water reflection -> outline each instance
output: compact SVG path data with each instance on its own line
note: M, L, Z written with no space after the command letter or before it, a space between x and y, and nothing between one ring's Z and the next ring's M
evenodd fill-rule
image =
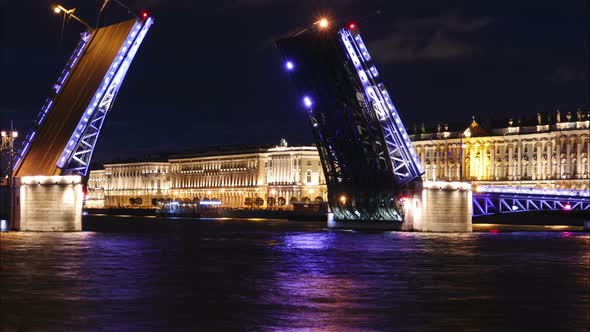
M255 221L211 220L200 223L175 223L167 232L139 233L1 233L2 266L0 270L2 306L0 319L2 330L265 330L313 329L333 331L368 330L584 330L588 325L590 240L587 234L567 231L548 233L541 232L452 234L334 232L316 224Z

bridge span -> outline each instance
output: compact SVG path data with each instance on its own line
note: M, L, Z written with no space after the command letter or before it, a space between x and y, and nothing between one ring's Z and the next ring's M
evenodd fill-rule
M476 187L473 194L473 217L485 216L496 214L516 213L547 210L545 211L590 211L590 191L586 190L552 189L530 188L524 188L504 186L496 186L487 185Z
M16 158L12 172L14 179L11 183L11 228L17 230L48 231L74 231L81 230L81 220L83 195L81 177L87 174L93 152L106 116L111 107L134 57L153 21L148 15L141 18L133 19L115 24L86 31L81 34L81 39L52 89L22 146Z

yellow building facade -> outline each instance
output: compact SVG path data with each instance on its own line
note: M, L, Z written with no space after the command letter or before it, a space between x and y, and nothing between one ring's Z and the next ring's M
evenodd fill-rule
M414 145L425 168L424 180L437 181L469 181L475 184L491 184L550 188L588 189L590 169L588 154L590 149L589 130L589 116L578 114L578 121L559 122L551 124L539 124L535 126L511 126L487 130L480 127L475 120L466 130L453 132L445 131L443 126L439 126L437 132L413 135Z
M246 149L220 152L207 152L190 156L171 158L165 163L140 163L106 164L103 170L91 170L88 184L87 207L99 207L152 206L152 199L169 199L181 201L208 200L220 200L223 207L236 208L245 207L246 198L256 199L261 198L264 202L261 207L289 205L290 201L313 200L325 200L327 196L325 182L317 149L313 146L288 147L284 139L281 145L271 148ZM142 198L139 204L137 198ZM133 198L136 204L131 204Z
M132 205L130 199L135 197L135 206L150 207L153 199L171 199L181 201L192 201L196 199L220 200L223 207L238 208L245 207L246 198L261 198L264 202L261 207L288 205L290 201L312 200L326 200L327 190L318 151L314 146L288 146L284 140L277 147L208 152L194 155L171 158L164 162L151 162L106 164L103 170L90 171L86 207L120 207ZM468 128L452 131L445 125L439 125L433 132L410 135L426 172L422 179L430 181L470 181L473 185L490 184L546 188L589 189L590 165L588 156L590 149L590 114L579 112L574 116L568 114L562 123L558 112L553 123L542 123L539 115L537 125L517 126L510 120L505 128L483 129L474 119Z

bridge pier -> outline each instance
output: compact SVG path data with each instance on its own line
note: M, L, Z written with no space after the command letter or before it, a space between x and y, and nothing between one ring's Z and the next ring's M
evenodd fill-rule
M81 226L83 195L81 176L24 176L14 178L12 194L12 229L24 231L81 231Z
M471 184L462 182L426 181L424 182L416 182L404 204L405 219L403 229L408 230L427 232L472 232L472 191Z
M439 232L472 232L472 195L471 184L462 182L428 181L424 182L416 181L408 189L403 206L404 212L404 222L388 221L346 221L334 220L332 214L328 214L328 228L367 230L400 231Z

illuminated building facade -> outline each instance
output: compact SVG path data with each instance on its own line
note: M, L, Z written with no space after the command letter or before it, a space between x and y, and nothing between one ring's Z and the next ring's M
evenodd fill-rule
M213 153L170 159L166 162L148 163L106 164L104 170L90 171L86 207L103 207L130 206L129 198L142 197L141 206L150 206L152 198L168 198L182 200L205 199L220 199L225 207L244 207L245 197L262 198L266 207L271 196L277 205L284 199L286 206L292 199L299 200L306 197L312 200L319 196L325 200L327 189L317 150L314 146L288 147L284 143L277 147ZM451 130L443 123L432 132L409 135L426 172L422 179L426 181L470 181L475 185L521 186L538 188L589 189L590 171L589 153L590 149L590 114L579 112L575 116L565 117L570 121L558 122L557 115L551 123L515 127L513 122L501 128L484 129L474 120L467 129Z
M135 206L152 206L152 199L171 199L180 201L209 200L220 200L223 207L239 208L245 206L246 198L263 200L262 207L289 205L291 201L326 200L326 188L317 148L310 146L288 147L284 139L278 147L247 149L219 152L207 152L190 156L171 158L166 162L146 163L106 164L104 170L91 171L88 183L87 207L115 207L132 205L130 199L135 198ZM136 198L141 198L140 204Z
M132 163L110 164L105 165L104 170L92 170L88 180L88 191L86 199L86 207L92 208L130 206L133 205L142 206L150 206L153 198L166 198L169 194L170 185L169 162L141 162L137 163ZM132 205L131 198L135 200Z
M590 115L586 112L578 111L574 117L570 112L562 122L559 112L544 124L539 114L535 124L518 126L513 120L508 120L508 126L502 128L484 129L474 119L468 128L463 131L449 131L447 125L438 125L435 132L411 135L418 154L425 168L424 180L435 181L470 181L476 184L488 184L550 188L588 189L590 168L588 155L590 148L589 132L590 124Z

